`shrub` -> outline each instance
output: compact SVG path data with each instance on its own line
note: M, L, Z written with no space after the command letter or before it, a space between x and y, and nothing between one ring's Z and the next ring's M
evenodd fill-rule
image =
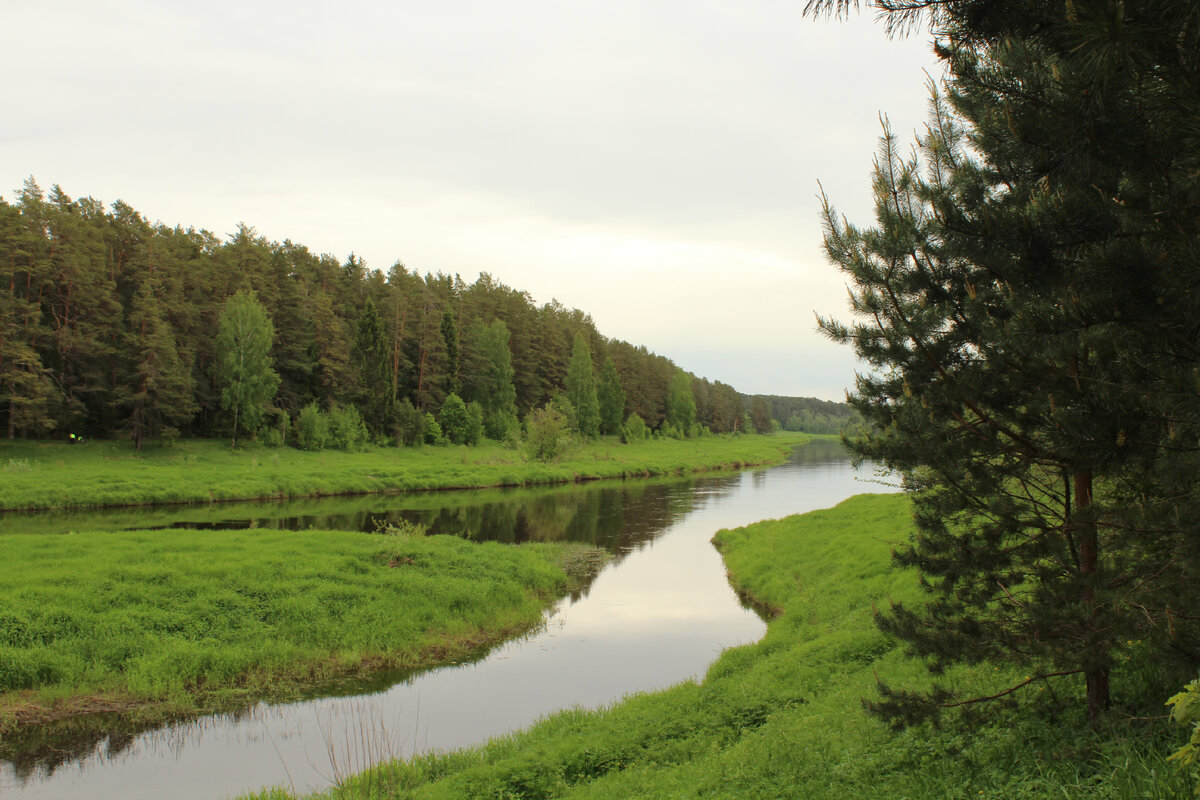
M635 413L630 415L624 424L621 428L621 440L626 443L644 441L648 435L648 429L641 417Z
M399 442L406 446L414 446L424 441L426 415L415 408L410 400L406 398L396 406L395 426L397 438Z
M471 422L466 405L456 393L450 393L443 403L439 417L442 433L452 444L470 444Z
M423 415L424 423L423 437L425 443L434 445L445 444L445 440L442 429L436 418L428 411Z
M295 444L297 448L310 451L316 451L324 449L329 443L329 420L316 403L312 402L300 411L295 423Z
M511 412L496 411L485 414L483 421L485 435L490 439L501 442L507 442L514 437L518 437L520 430L520 422L515 414Z
M526 454L529 459L548 463L556 461L564 455L570 447L571 441L570 425L566 415L552 402L541 408L531 411L525 419L526 437Z
M328 413L329 425L329 446L348 451L360 449L368 439L368 433L364 422L358 410L353 406L341 406L335 403L330 408Z
M1166 704L1172 707L1170 715L1176 723L1191 727L1189 740L1167 760L1176 762L1184 769L1195 774L1200 763L1200 680L1189 683L1182 691L1171 698ZM1200 795L1200 779L1196 785L1196 792Z
M669 422L664 422L661 427L659 433L662 438L683 439L684 437L684 432L677 426Z

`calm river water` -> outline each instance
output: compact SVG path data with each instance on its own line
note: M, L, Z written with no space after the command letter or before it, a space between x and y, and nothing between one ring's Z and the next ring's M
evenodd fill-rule
M212 526L373 529L376 520L404 518L427 523L434 532L452 532L507 541L573 539L610 547L615 559L580 596L564 599L547 614L543 629L496 647L476 661L381 680L374 685L340 687L333 695L287 704L261 704L235 715L220 715L131 735L118 733L61 743L15 761L0 761L0 797L10 800L29 798L220 798L274 785L312 791L384 757L467 746L522 727L559 708L603 706L626 695L700 677L722 649L758 640L766 628L761 618L741 604L728 584L721 558L709 541L717 530L833 505L855 493L888 490L853 469L839 444L818 441L800 448L787 463L773 468L716 476L617 482L540 489L475 491L80 515L6 515L0 521L3 532L117 529L124 527Z

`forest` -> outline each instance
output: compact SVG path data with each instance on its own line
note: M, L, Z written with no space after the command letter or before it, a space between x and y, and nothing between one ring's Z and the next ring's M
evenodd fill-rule
M398 261L384 273L352 254L343 261L290 241L270 242L246 224L224 239L208 231L154 223L121 200L107 207L91 197L72 199L57 184L45 193L31 176L10 202L0 199L0 417L9 438L52 436L130 437L140 446L143 438L228 435L235 427L274 443L290 440L306 409L310 444L314 426L348 421L377 442L411 443L439 438L434 429L449 401L451 416L498 441L518 434L518 420L551 403L572 426L586 434L618 434L628 421L641 430L680 436L777 429L835 432L850 419L850 406L813 399L746 397L727 384L686 374L669 359L639 346L603 337L588 314L553 301L539 306L528 293L505 285L485 271L470 285L457 275L415 273ZM249 342L233 336L236 325L266 330L268 346L254 370L264 381L262 403L244 384ZM252 402L240 404L228 395L234 383ZM223 360L233 352L243 363L235 367Z

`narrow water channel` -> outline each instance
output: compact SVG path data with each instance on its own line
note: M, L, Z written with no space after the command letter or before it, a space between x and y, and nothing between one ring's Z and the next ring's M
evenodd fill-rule
M341 686L335 694L289 704L261 704L235 715L220 715L131 735L117 733L60 744L0 765L0 796L6 800L30 798L219 798L277 784L299 791L319 789L382 758L462 747L521 728L557 709L608 704L629 693L659 688L700 676L722 649L758 640L766 624L737 600L710 539L717 530L832 505L855 493L887 490L854 470L839 445L819 441L799 448L788 463L768 469L716 476L604 483L549 489L441 493L151 512L141 523L127 512L107 515L6 515L3 530L73 530L137 527L236 526L369 529L380 519L404 518L425 522L434 530L509 541L575 539L603 545L613 550L614 560L579 597L566 598L548 613L542 630L494 648L477 661L381 680L373 686Z

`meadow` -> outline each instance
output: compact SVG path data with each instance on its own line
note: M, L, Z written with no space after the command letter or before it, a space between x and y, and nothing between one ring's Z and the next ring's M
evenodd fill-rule
M0 734L46 722L106 712L143 722L235 707L260 698L283 699L347 678L426 666L472 655L487 645L538 625L548 604L582 585L608 558L602 551L582 545L536 544L513 546L443 536L395 535L331 531L216 530L211 531L165 530L0 536L0 692Z
M72 447L59 442L0 441L0 510L55 509L318 496L439 489L537 485L607 478L642 477L734 468L778 462L810 435L784 432L771 435L711 436L694 439L655 439L627 444L605 438L580 446L556 463L527 461L521 451L490 443L479 446L369 447L359 452L329 451L308 452L286 447L272 448L251 444L236 450L218 440L184 440L135 451L127 441L94 441Z
M686 682L664 691L635 695L606 709L561 711L531 728L472 749L383 764L333 788L320 797L479 798L690 798L694 797L912 800L1046 798L1170 798L1190 796L1195 781L1165 759L1185 734L1165 719L1163 686L1172 683L1131 644L1113 681L1120 689L1116 706L1099 729L1087 725L1079 690L1071 683L1036 685L1010 702L985 704L971 717L949 717L940 725L894 730L864 712L861 699L875 696L880 678L897 687L927 687L931 679L923 666L875 628L872 609L893 600L919 600L917 576L890 567L890 544L908 537L909 507L903 495L865 495L849 499L836 508L718 533L716 539L736 586L774 615L763 641L724 652L700 683ZM964 689L987 694L1022 678L1014 670L983 665L955 668L939 680ZM290 798L288 791L275 787L252 796L258 800Z

